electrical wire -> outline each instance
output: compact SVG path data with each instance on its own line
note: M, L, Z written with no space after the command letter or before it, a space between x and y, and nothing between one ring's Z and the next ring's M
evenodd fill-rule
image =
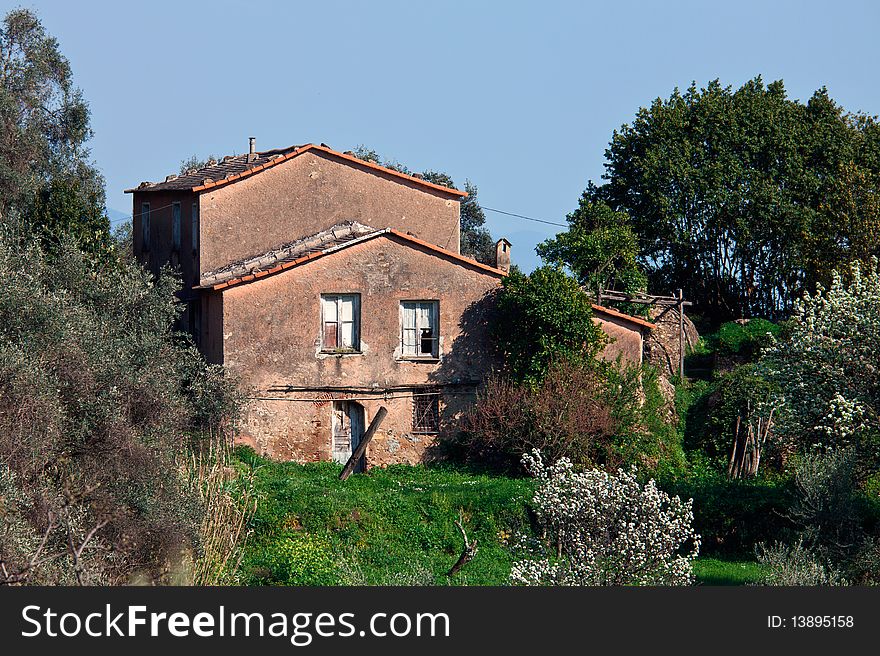
M527 216L484 206L481 206L482 209L488 211L526 220L545 224L569 228L568 224L551 221Z

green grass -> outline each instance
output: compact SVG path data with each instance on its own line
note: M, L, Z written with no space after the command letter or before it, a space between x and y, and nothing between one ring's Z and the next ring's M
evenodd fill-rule
M401 465L374 469L341 482L337 479L342 467L333 463L300 464L275 462L258 457L248 450L237 450L238 467L253 468L258 502L242 566L245 584L331 584L335 583L408 584L416 582L438 584L498 585L506 583L512 559L509 541L519 533L530 533L532 529L527 507L534 481L469 473L446 468ZM454 523L461 512L469 540L478 539L478 554L452 582L445 576L463 549L462 537ZM305 570L292 573L283 560L289 552L289 562L305 562ZM335 563L336 574L328 573L328 562Z
M527 507L535 481L479 474L454 469L398 465L354 475L344 482L337 480L342 467L333 463L300 464L276 462L258 457L248 449L237 449L237 467L253 471L258 503L242 566L243 582L252 585L322 585L345 584L388 585L434 584L506 585L512 561L511 541L519 534L534 532ZM704 585L742 585L757 581L762 569L756 562L701 557L693 564L697 582ZM463 540L455 524L461 512L469 539L478 539L478 554L452 581L445 575L461 553Z
M760 579L763 572L763 566L755 561L732 561L700 557L693 563L693 570L698 584L727 586L746 585L755 583Z

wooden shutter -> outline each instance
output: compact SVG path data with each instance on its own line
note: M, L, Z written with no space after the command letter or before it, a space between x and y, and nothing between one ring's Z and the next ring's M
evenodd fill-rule
M402 305L402 352L404 356L414 356L418 355L417 347L418 327L417 315L418 313L418 304L411 302L404 302Z
M179 252L181 244L181 206L179 202L172 203L172 241L173 249Z
M191 240L193 253L197 253L199 246L199 221L198 204L195 202L192 203L191 218Z
M141 214L142 236L142 250L149 250L150 246L150 203L142 203Z
M356 302L356 297L353 295L338 296L339 332L339 340L341 348L348 348L353 349L357 348L356 341L356 317L357 313Z
M326 296L322 298L323 341L323 348L327 350L339 348L338 337L338 316L337 297L333 296Z

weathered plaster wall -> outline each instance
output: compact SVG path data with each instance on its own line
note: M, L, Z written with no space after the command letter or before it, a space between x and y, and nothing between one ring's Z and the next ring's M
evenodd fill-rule
M612 316L595 313L594 320L609 337L609 342L599 356L606 360L613 361L621 354L625 361L638 365L642 363L643 341L642 331L632 324Z
M455 252L459 250L459 203L456 197L441 191L433 191L393 176L335 158L325 153L307 152L279 165L231 184L201 193L202 248L200 266L203 273L231 262L258 255L287 242L316 233L335 224L352 220L377 228L393 227Z
M223 291L223 362L263 397L308 399L304 401L258 401L252 404L246 423L246 436L259 450L275 457L304 461L330 458L330 405L320 406L309 399L348 398L378 397L379 401L362 401L370 418L383 403L390 411L368 455L368 463L418 462L433 439L412 434L412 386L444 386L442 417L447 424L472 400L474 387L496 364L490 352L488 324L498 277L470 266L454 263L425 249L413 247L392 236L384 236L349 247L299 267ZM321 354L321 293L357 293L361 295L360 353L341 355ZM440 313L440 358L432 361L411 361L400 358L400 300L438 300ZM384 400L381 395L339 391L345 387L361 390L399 390L388 394L407 397ZM323 395L300 389L326 388L337 388ZM284 393L285 385L301 388Z

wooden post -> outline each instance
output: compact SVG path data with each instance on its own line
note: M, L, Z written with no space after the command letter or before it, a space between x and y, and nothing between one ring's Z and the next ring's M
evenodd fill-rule
M683 293L683 289L678 289L678 300L679 322L679 336L680 358L680 378L684 380L684 360L685 356L684 349L684 331L683 316L684 310Z
M338 479L345 481L354 470L356 464L364 454L368 445L379 426L387 414L387 408L382 405L373 419L357 447L349 458Z

